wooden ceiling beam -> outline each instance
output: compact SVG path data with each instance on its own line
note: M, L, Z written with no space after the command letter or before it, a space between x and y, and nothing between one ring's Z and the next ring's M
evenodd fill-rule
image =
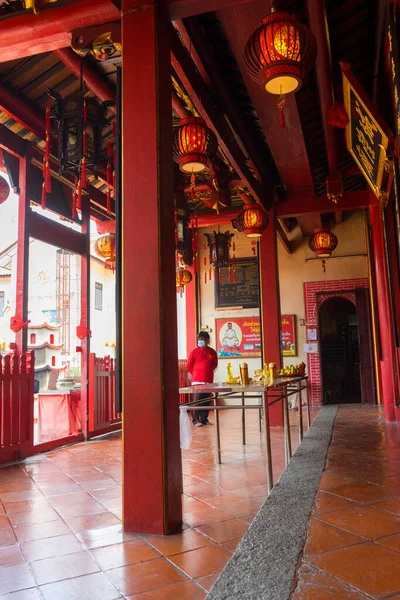
M173 67L184 87L209 127L215 132L221 149L253 197L255 201L261 203L268 209L273 204L273 190L270 182L265 182L261 185L254 176L248 164L240 146L223 113L215 104L211 91L205 83L195 67L187 50L183 45L171 24L171 59Z
M6 151L14 156L18 158L24 157L26 153L26 141L6 127L0 123L0 148Z
M256 110L268 144L283 182L287 190L313 188L314 185L295 96L294 94L288 95L285 107L286 128L281 128L279 110L277 106L277 97L267 93L250 75L245 65L244 54L246 44L250 36L257 28L264 17L270 12L271 2L266 0L263 2L257 1L244 5L237 5L229 10L222 10L217 13L236 59L239 68L251 99Z
M4 112L17 122L41 139L45 139L45 120L43 115L30 104L27 102L13 91L0 81L0 110Z
M229 9L236 5L246 5L254 0L169 0L169 12L171 20L187 18L208 12L220 10Z
M292 251L291 244L288 238L279 221L277 219L276 226L276 230L278 237L278 238L283 246L287 254L292 254Z
M299 199L294 198L276 203L276 216L280 218L293 217L297 217L305 214L314 213L325 213L342 211L359 210L367 208L370 204L371 200L371 196L368 190L360 190L362 191L344 192L342 199L335 205L326 195Z
M202 76L205 83L215 90L218 101L227 115L239 138L241 144L245 149L248 154L248 158L252 161L263 181L268 182L268 185L272 187L272 183L270 174L266 168L264 159L258 149L250 133L242 114L222 76L219 68L204 32L196 19L191 18L184 21L178 20L173 24L178 31L184 41L187 48L190 48L190 54L199 72Z

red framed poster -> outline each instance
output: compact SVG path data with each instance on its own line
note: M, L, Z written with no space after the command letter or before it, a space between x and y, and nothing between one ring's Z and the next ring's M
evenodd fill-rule
M217 353L219 358L242 358L261 357L261 338L260 317L247 317L241 318L228 319L224 318L216 319L216 337Z
M282 352L283 356L297 356L296 332L295 329L295 315L281 315L281 336Z

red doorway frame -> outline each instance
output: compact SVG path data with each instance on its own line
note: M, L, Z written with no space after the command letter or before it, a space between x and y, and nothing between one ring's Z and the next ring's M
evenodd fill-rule
M336 297L342 297L349 300L356 306L355 291L356 288L369 288L369 278L356 278L358 279L338 280L311 282L306 282L303 284L304 290L304 301L306 320L306 328L319 328L318 311L323 302L329 298ZM317 353L307 354L310 400L313 406L322 406L323 401L322 396L322 381L320 357L319 347Z

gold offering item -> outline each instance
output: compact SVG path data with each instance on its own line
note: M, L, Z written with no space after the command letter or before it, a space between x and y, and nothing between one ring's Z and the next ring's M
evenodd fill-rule
M243 386L248 385L249 383L248 367L247 363L243 362L240 366L240 370L241 382Z

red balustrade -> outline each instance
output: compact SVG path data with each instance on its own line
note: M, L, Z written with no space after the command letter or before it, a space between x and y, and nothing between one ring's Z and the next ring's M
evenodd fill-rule
M34 366L34 352L28 352L22 355L10 355L0 356L0 462L21 458L27 455L33 446Z
M121 413L117 413L116 404L116 360L110 357L98 358L92 352L89 356L89 436L97 435L122 428L121 427L122 419Z

